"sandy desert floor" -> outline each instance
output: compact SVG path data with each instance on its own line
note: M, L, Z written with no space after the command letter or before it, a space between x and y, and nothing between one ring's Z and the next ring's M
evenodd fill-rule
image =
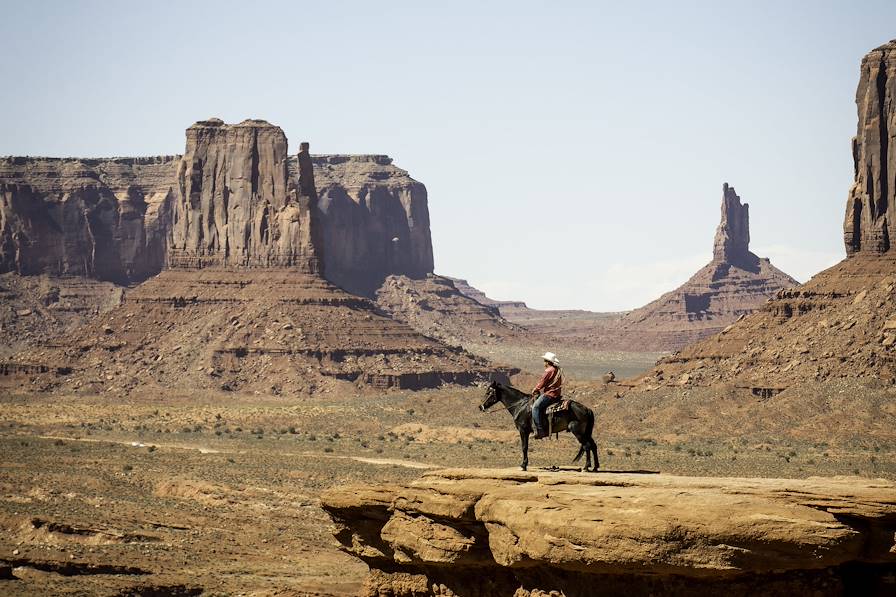
M127 396L50 395L9 392L0 397L0 576L13 573L17 580L0 580L0 594L189 595L342 595L355 593L362 583L367 567L339 551L317 497L324 488L356 481L390 482L411 479L430 466L505 467L519 464L518 436L505 412L479 413L482 388L447 388L429 391L368 394L331 392L308 398L140 390ZM604 470L655 470L684 474L797 477L841 474L896 478L896 459L890 446L841 446L767 438L668 442L634 431L613 436L596 432ZM577 448L571 435L561 435L559 440L533 442L530 467L568 465Z

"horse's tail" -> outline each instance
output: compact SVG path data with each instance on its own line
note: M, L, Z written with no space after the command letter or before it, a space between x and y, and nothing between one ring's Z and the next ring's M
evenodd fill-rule
M586 441L591 438L594 426L594 415L593 410L583 405L587 413L584 437ZM578 462L587 448L587 443L580 443L580 447L578 452L572 462Z

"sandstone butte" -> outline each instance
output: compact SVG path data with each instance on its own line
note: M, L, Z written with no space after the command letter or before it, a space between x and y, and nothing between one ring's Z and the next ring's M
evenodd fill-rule
M689 346L660 362L657 367L634 382L643 389L664 385L702 386L729 383L750 389L756 395L766 397L806 382L828 382L835 379L869 379L891 385L896 381L896 252L889 242L894 220L896 168L896 125L896 39L864 56L856 97L859 127L852 143L856 177L848 195L844 234L847 258L815 276L804 285L781 291L757 311L714 336Z
M661 594L668 595L882 595L892 590L896 561L896 485L889 481L842 477L799 479L704 478L661 475L450 469L425 473L420 479L401 486L354 486L331 489L322 496L323 506L336 523L335 535L345 550L371 566L363 595L405 597L429 595L493 596Z
M370 296L388 275L424 276L434 270L426 188L382 155L307 155L305 193L298 189L299 156L287 154L287 140L281 129L261 120L249 120L233 126L213 118L189 127L185 155L132 158L70 158L0 157L0 271L25 275L80 276L124 285L139 283L160 272L170 262L250 266L301 263L304 251L330 281L348 291ZM300 229L288 229L299 210L310 210ZM269 175L257 180L251 177L263 172ZM315 236L313 250L308 241L312 232ZM302 197L319 196L310 203Z
M425 276L433 267L425 189L383 157L310 156L306 144L293 160L287 154L287 138L280 128L261 120L248 120L231 126L213 118L189 127L183 157L95 161L7 158L0 173L0 265L16 273L67 275L141 283L125 293L119 304L65 334L22 350L7 365L8 372L32 375L40 388L62 385L74 390L126 391L140 384L281 393L319 390L322 385L345 381L378 388L420 388L506 376L506 372L458 348L420 334L406 324L382 313L369 298L346 292L325 278L326 271L351 283L355 271L366 270L367 278L357 278L355 292L368 291L390 274ZM357 241L327 255L327 243L336 246L351 237ZM320 178L324 199L319 198L315 178Z

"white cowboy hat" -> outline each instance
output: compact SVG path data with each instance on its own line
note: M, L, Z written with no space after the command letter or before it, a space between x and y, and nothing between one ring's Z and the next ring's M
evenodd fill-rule
M560 364L558 357L552 352L546 352L543 356L543 360L550 362L558 367Z

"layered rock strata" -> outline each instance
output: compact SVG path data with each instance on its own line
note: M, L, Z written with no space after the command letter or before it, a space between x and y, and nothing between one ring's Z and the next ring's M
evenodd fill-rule
M194 388L293 395L329 389L336 382L350 382L373 388L421 389L448 383L467 384L494 378L507 380L507 373L458 348L447 346L379 313L369 300L348 294L316 276L298 273L290 268L255 270L208 268L199 270L169 269L127 293L120 307L98 316L74 332L17 355L14 362L51 364L65 367L68 374L36 376L35 383L77 391L121 393L139 385Z
M896 235L896 39L866 54L862 61L856 100L858 115L857 133L852 142L855 180L849 194L844 225L844 238L847 254L852 255L860 252L878 254L888 252Z
M496 300L489 297L482 291L470 285L468 281L463 279L445 276L451 281L459 292L483 305L497 308L500 315L508 319L517 316L525 316L530 310L524 301L506 301Z
M177 155L145 158L82 159L74 158L0 158L0 272L15 272L20 274L77 275L124 284L141 281L159 272L163 267L174 194L174 181L179 161Z
M689 595L814 594L818 595L885 594L896 565L896 485L888 481L853 478L767 479L677 477L669 475L558 473L525 473L500 470L449 469L429 473L405 486L354 486L330 490L322 496L322 505L338 525L336 535L344 550L364 560L371 568L364 595L577 595L648 594Z
M419 332L452 344L462 345L501 342L512 339L523 340L523 330L501 317L498 307L484 305L461 293L450 279L431 274L421 279L414 279L403 276L389 276L375 294L377 305L395 319L405 322Z

